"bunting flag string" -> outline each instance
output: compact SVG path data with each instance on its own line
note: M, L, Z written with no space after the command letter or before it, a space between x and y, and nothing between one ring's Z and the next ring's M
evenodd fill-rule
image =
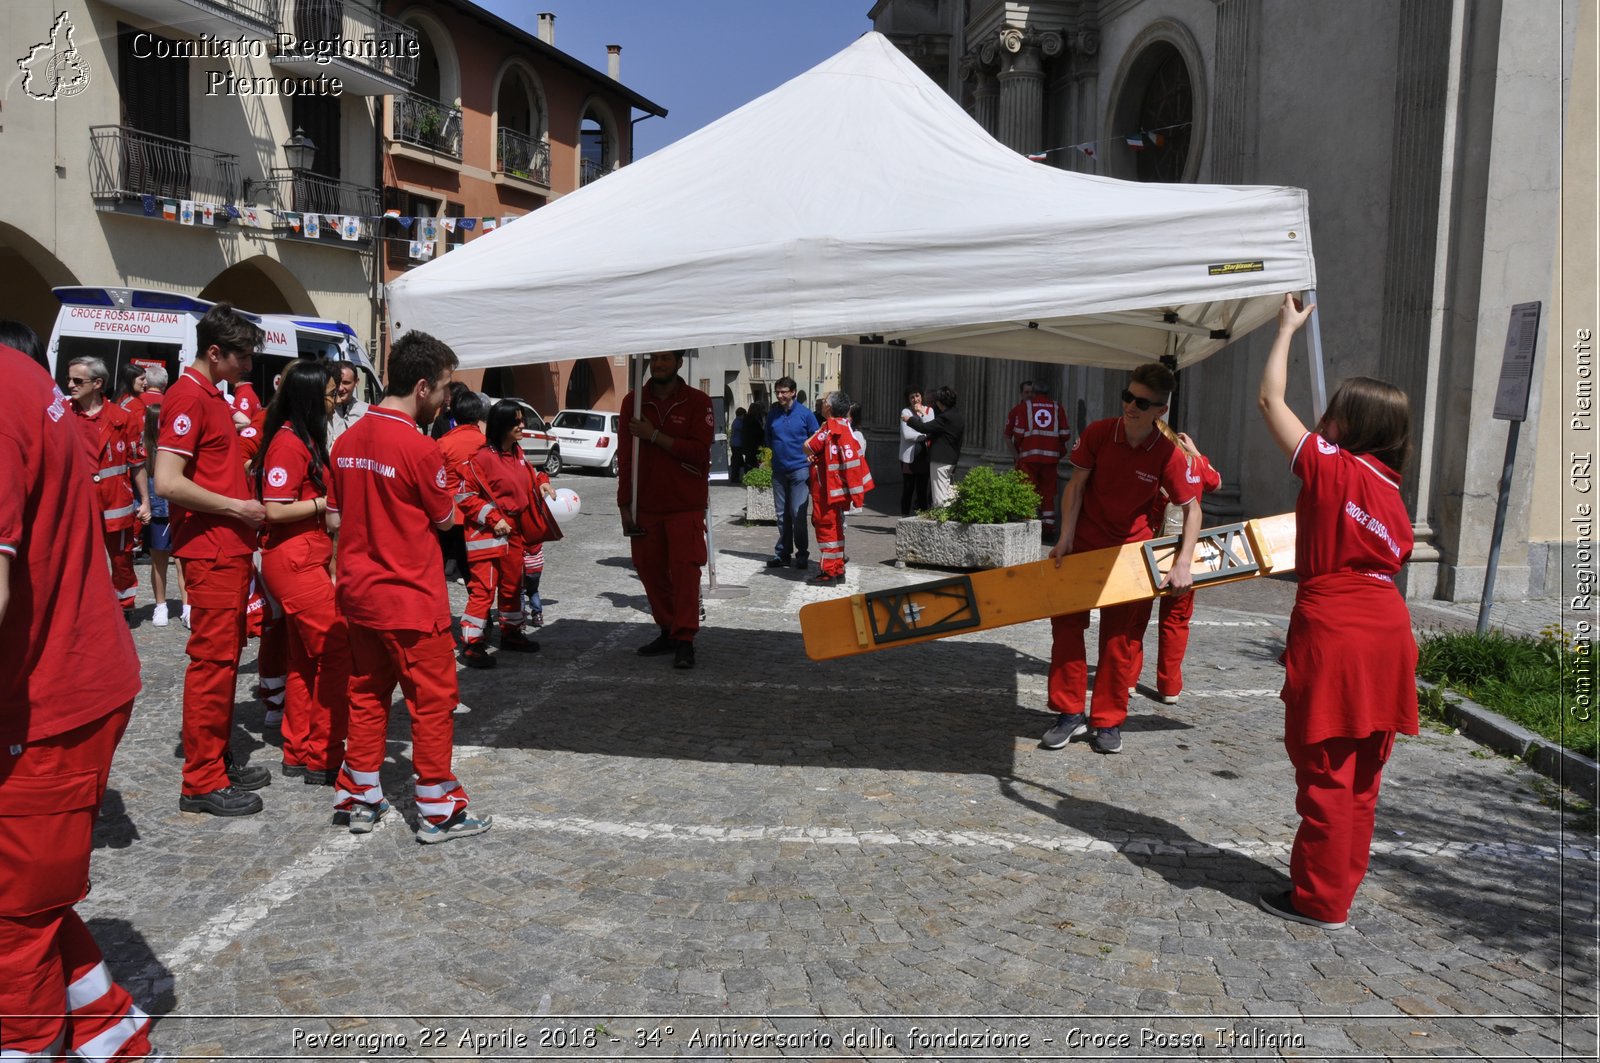
M1098 158L1098 150L1102 145L1121 143L1134 152L1142 152L1148 148L1164 146L1171 131L1188 128L1192 123L1184 122L1120 135L1105 137L1092 141L1060 146L1026 154L1027 159L1037 162L1047 162L1050 155L1055 153L1076 151L1091 159Z
M479 216L407 216L392 208L374 216L292 211L255 205L172 199L151 194L139 194L139 209L144 216L186 225L216 228L233 223L246 230L271 230L280 224L308 239L338 238L349 243L367 239L404 241L413 260L424 261L451 248L450 236L463 241L466 233L487 234L515 220L521 215Z

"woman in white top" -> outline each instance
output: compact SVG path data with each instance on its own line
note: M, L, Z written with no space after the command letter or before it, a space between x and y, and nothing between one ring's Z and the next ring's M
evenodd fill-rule
M921 390L915 386L906 389L906 407L901 412L900 445L900 459L902 471L902 486L900 506L902 516L909 516L914 512L930 508L930 473L927 436L906 422L907 417L922 419L932 413L923 405Z

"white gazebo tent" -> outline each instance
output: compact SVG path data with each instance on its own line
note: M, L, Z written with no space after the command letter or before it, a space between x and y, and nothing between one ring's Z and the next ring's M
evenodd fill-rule
M682 140L399 278L387 287L392 333L422 330L450 343L467 369L790 338L852 343L900 343L919 350L1119 368L1170 356L1178 369L1194 363L1274 317L1284 292L1316 287L1306 193L1296 188L1140 184L1072 173L1033 162L994 140L882 35L870 32L820 65ZM1313 318L1313 393L1322 406L1320 347Z
M410 272L387 286L393 333L421 329L450 343L467 369L786 338L890 342L931 351L1121 368L1171 355L1181 369L1274 317L1283 292L1315 288L1306 193L1296 188L1140 184L1073 173L1031 161L995 141L883 36L869 32L829 60L680 141Z

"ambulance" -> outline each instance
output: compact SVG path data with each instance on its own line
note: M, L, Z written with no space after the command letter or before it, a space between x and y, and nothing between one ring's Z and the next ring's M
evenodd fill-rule
M214 303L168 291L107 287L59 287L52 290L61 305L47 348L52 373L64 391L67 367L73 358L86 355L103 359L110 374L109 389L114 391L123 365L165 366L170 384L196 357L195 326ZM263 402L269 402L279 374L292 359L304 357L355 363L361 380L360 397L367 402L378 402L383 393L375 372L353 329L343 322L298 315L252 313L239 308L266 333L249 379Z

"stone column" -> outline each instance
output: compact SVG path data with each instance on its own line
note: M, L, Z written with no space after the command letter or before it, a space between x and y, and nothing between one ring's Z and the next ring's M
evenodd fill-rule
M1021 152L1028 152L1051 146L1041 144L1045 79L1042 58L1036 42L1027 38L1021 29L1008 27L1000 32L1001 59L998 139L1008 147Z
M974 95L974 118L986 132L996 136L997 131L999 107L999 82L993 69L976 64L973 68L973 77L975 82Z
M1074 67L1073 90L1074 112L1072 122L1072 143L1089 143L1099 138L1098 62L1099 34L1092 30L1073 32L1067 39L1071 52L1070 61ZM1096 173L1103 172L1099 157L1105 145L1096 146L1096 156L1093 160L1075 151L1076 167L1084 172Z

